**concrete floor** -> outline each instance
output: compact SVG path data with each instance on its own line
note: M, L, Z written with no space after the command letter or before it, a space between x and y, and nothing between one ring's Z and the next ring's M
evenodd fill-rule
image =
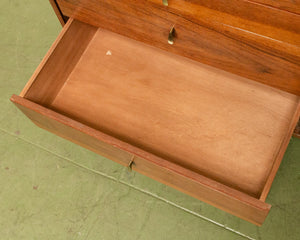
M269 215L262 227L258 227L141 175L136 173L128 173L124 167L36 127L8 100L13 93L19 93L60 31L61 27L48 1L12 0L0 0L0 46L1 50L0 63L0 239L36 239L40 240L47 239L102 239L106 240L159 239L167 240L186 239L290 239L300 239L300 190L299 186L300 174L300 139L292 139L266 202L273 205Z

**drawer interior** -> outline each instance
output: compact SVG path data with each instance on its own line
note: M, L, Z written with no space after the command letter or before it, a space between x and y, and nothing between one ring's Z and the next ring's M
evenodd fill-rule
M86 125L103 132L146 151L257 198L261 195L282 143L299 103L299 97L191 60L144 44L111 32L96 28L77 21L70 21L65 28L63 33L53 46L37 72L23 91L24 97L58 112Z

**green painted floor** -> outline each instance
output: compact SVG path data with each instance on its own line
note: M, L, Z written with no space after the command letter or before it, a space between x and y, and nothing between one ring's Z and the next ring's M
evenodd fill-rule
M39 240L48 239L76 239L133 240L160 239L164 240L223 239L300 239L300 139L292 139L268 197L267 202L273 205L269 215L262 227L258 227L154 181L137 173L128 173L124 167L36 127L9 101L11 94L20 92L58 34L61 27L50 5L47 0L0 0L0 7L0 131L0 239L35 239Z

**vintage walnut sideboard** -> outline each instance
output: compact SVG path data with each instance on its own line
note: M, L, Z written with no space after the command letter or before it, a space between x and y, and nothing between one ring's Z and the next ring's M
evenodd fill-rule
M263 223L271 207L265 201L290 139L297 124L300 112L300 1L271 0L87 0L52 0L51 3L64 28L19 96L13 95L11 99L35 124L45 129L139 172L237 216L258 225Z

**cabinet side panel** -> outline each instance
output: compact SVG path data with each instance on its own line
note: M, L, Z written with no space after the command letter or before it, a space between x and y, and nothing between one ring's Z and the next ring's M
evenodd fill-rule
M68 19L64 16L63 15L59 8L58 4L57 4L56 0L49 0L50 3L58 19L62 26L64 26L67 20Z

